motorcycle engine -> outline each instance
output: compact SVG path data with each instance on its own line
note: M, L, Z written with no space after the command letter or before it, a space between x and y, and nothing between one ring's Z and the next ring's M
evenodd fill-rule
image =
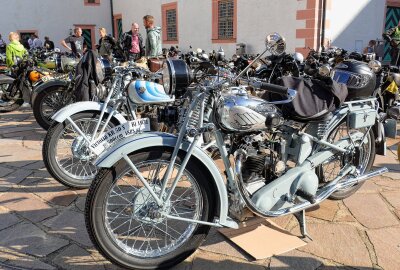
M241 173L243 181L243 185L247 193L250 197L262 188L275 180L287 171L285 150L286 148L286 140L276 135L276 134L263 131L256 134L241 136L239 135L233 138L233 145L238 146L231 151L233 152L245 151L247 158L242 163ZM245 203L241 201L240 196L237 196L233 191L230 195L230 214L240 221L244 220L252 215L246 207Z

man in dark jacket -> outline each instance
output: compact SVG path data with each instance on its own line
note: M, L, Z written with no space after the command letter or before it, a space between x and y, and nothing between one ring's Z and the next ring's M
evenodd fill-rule
M105 58L110 59L112 58L112 54L114 49L116 45L116 43L113 37L107 35L107 32L105 28L99 28L99 34L101 38L100 39L97 47L99 55Z
M145 53L143 45L143 39L140 33L139 32L139 26L137 23L133 23L131 29L131 31L129 31L123 34L120 41L122 47L124 51L125 57L127 60L131 60L135 61L139 59L143 56L145 55Z
M47 50L52 51L55 49L54 42L50 40L48 36L45 36L44 48Z

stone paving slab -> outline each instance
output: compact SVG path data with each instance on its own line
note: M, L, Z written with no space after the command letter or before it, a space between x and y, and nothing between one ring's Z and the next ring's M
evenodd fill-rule
M298 249L304 252L310 253L319 257L328 259L344 265L357 268L362 267L372 267L372 263L369 256L368 250L359 234L358 230L353 226L343 224L321 223L317 224L308 224L309 234L313 236L313 241L305 246Z
M346 205L357 220L363 225L368 228L378 228L399 225L399 220L395 216L388 208L386 204L382 198L379 194L355 194L350 197L344 200L345 205Z
M85 228L84 215L81 213L69 210L65 210L55 217L45 222L44 221L44 225L50 228L49 233L55 235L64 235L69 238L85 246L92 246L92 242L90 240L87 232Z
M280 270L302 269L303 270L313 270L319 268L323 263L323 259L320 259L307 253L302 252L297 250L293 250L282 255L276 256L272 258L269 266L271 270L273 269Z
M375 230L371 230L367 231L367 233L376 253L377 257L377 262L379 266L386 270L398 270L400 266L400 227L394 227L392 228L386 228Z
M61 251L54 259L53 263L60 267L64 269L73 269L80 270L78 269L97 270L104 270L105 268L102 261L98 261L94 258L91 255L88 251L74 244Z
M22 223L7 229L0 231L0 247L4 247L12 249L17 251L40 257L43 257L55 251L68 244L68 241L47 234L36 226L32 224L28 223Z
M38 222L48 218L56 215L57 211L53 208L34 195L29 193L25 193L22 189L18 192L10 191L0 197L0 206L6 207L17 212L20 215L28 219L33 222Z
M2 207L0 207L0 230L2 230L15 224L21 221L16 215L10 212L11 211L6 208Z

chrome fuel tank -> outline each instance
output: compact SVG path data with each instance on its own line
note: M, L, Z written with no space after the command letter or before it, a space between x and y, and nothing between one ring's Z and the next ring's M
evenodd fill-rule
M233 87L224 92L218 102L217 107L217 118L221 127L227 131L240 132L250 132L269 129L282 123L283 120L282 115L278 107L260 98L250 95L241 87Z

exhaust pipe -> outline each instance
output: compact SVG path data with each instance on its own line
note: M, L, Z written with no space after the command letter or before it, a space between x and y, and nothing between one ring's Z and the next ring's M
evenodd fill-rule
M245 160L245 153L241 153L236 156L235 161L235 173L237 180L239 191L241 198L245 202L247 206L255 215L260 216L265 218L270 217L277 217L296 213L314 206L319 204L326 199L333 193L338 190L350 187L360 183L364 182L369 179L383 174L389 170L385 167L375 170L369 172L360 176L356 177L351 177L342 182L334 182L325 186L317 192L314 203L307 201L301 203L293 206L281 209L274 211L263 210L258 208L252 201L244 187L243 181L241 173L242 160Z

